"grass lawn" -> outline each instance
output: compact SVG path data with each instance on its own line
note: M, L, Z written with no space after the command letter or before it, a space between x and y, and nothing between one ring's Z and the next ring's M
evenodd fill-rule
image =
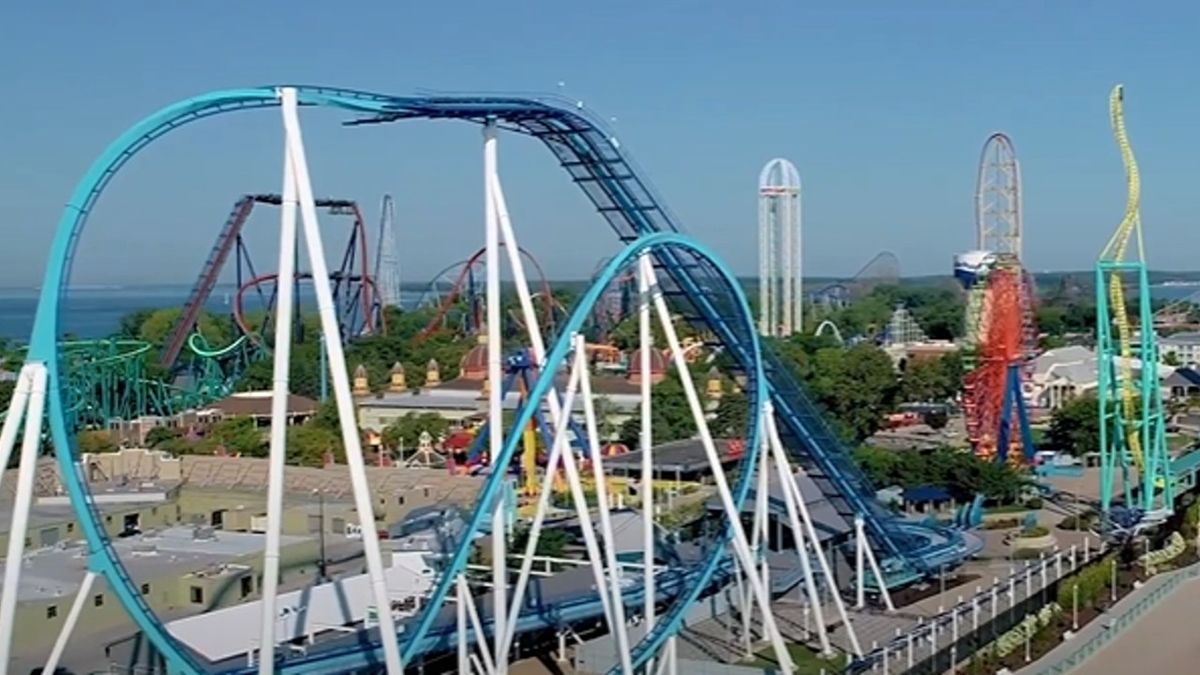
M834 656L828 659L821 658L817 652L804 645L792 643L788 643L787 647L795 666L795 675L820 675L823 668L826 673L834 672L845 664L845 655L834 648ZM772 647L768 646L757 652L754 659L747 661L744 665L755 668L774 669L779 667Z

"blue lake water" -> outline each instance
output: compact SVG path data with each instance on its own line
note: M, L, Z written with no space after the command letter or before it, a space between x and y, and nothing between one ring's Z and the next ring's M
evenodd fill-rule
M61 312L62 331L83 338L98 338L110 335L118 330L121 318L136 310L183 306L191 287L182 285L129 287L93 287L73 289L68 293ZM26 342L31 332L39 293L34 289L0 289L0 338ZM212 311L223 314L231 311L233 288L217 287L205 307ZM418 301L421 292L404 288L402 292L402 306L410 306ZM315 307L311 288L300 288L301 309Z

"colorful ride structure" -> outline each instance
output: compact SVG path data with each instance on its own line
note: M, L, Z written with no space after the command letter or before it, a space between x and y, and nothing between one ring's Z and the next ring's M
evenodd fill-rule
M281 86L216 91L167 106L131 127L94 162L69 199L54 237L30 345L0 437L0 464L7 464L24 420L41 420L45 411L62 482L87 543L87 576L74 606L87 602L91 582L100 575L168 672L305 673L383 671L396 675L452 655L463 674L482 661L494 675L505 675L519 635L523 650L543 639L601 628L614 637L613 673L678 672L674 645L690 609L723 588L733 590L748 621L752 613L784 673L794 668L771 608L771 595L800 587L821 647L831 657L828 625L840 621L854 656L864 656L838 585L874 586L890 609L887 588L938 574L981 549L982 543L957 528L904 519L877 501L874 490L788 367L759 341L758 329L737 277L707 248L689 239L610 132L576 103L498 96L395 96L324 87ZM373 628L354 632L354 621L332 626L299 651L281 626L278 588L287 430L288 379L295 284L277 283L266 535L258 629L217 624L214 636L234 644L233 655L211 660L165 627L120 559L79 461L60 346L60 299L69 285L73 248L107 182L141 149L184 123L239 110L278 108L285 142L278 278L293 280L302 236L308 259L365 558L369 609L395 606L387 586L362 448L335 302L300 124L300 109L318 105L360 115L359 123L383 123L415 118L458 119L482 124L484 173L486 376L487 453L495 467L512 466L535 418L544 412L554 430L525 550L509 555L514 493L507 470L482 476L476 503L442 553L436 570L419 570L425 585L414 598L415 613L371 611ZM591 452L589 470L597 488L589 501L574 447L601 448L583 330L611 281L632 270L637 279L641 373L650 372L650 351L665 347L679 378L720 505L716 525L700 545L685 550L656 535L651 377L639 380L642 521L641 561L625 568L617 558L602 452ZM496 166L499 129L529 135L545 144L615 232L622 245L553 336L543 335ZM715 346L747 397L748 413L735 475L726 476L676 325L688 321ZM530 579L552 487L562 465L587 553L564 590ZM531 368L511 424L504 430L501 258L506 257L526 328ZM41 424L24 424L7 560L23 559ZM807 508L817 497L854 530L841 552L856 557L855 573L838 575ZM785 519L795 539L787 556L799 564L792 574L767 573L768 514ZM9 564L0 591L0 664L9 660L17 591L24 565ZM485 532L492 533L488 581L468 569L468 559ZM63 622L59 645L70 639L77 610ZM768 498L767 481L779 484L781 496ZM582 430L569 423L581 410ZM44 671L56 670L54 653Z
M477 335L485 328L483 291L487 274L484 246L468 258L445 267L434 276L419 300L418 306L435 306L437 311L416 337L417 342L423 342L436 332L445 329L461 335ZM539 285L537 301L541 308L539 322L543 329L553 334L556 321L560 319L565 311L554 297L547 279L537 259L526 249L520 247L519 254L535 271ZM509 321L502 332L510 334L524 329L522 316L515 312L510 312Z
M1108 530L1122 531L1160 521L1173 511L1175 488L1165 436L1165 415L1158 375L1158 351L1140 217L1141 179L1126 130L1123 110L1124 88L1118 84L1110 94L1110 121L1125 170L1127 198L1123 216L1098 259L1095 272L1097 313L1098 401L1100 420L1101 484L1101 512ZM1126 282L1136 290L1132 309L1126 299Z
M976 191L977 249L955 256L955 274L968 293L963 354L965 371L963 399L968 438L977 456L1020 464L1031 464L1036 453L1030 429L1026 398L1030 374L1029 363L1035 353L1037 336L1034 319L1034 285L1021 263L1021 191L1019 166L1011 140L1004 133L994 133L986 140L981 158Z

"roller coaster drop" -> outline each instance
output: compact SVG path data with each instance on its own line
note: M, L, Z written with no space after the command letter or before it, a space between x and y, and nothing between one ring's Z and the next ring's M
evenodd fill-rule
M55 236L29 350L0 437L0 464L8 461L23 420L39 420L46 411L60 473L89 547L88 571L75 606L81 606L95 577L100 574L173 674L211 671L320 673L386 669L392 675L434 653L457 653L459 671L505 675L514 637L530 631L568 630L577 622L603 623L616 638L615 673L654 672L653 661L675 673L674 642L688 608L709 592L730 584L750 591L739 595L744 614L757 610L784 673L793 668L770 609L771 586L758 567L765 564L768 473L784 485L783 505L770 506L786 515L796 539L806 598L816 611L823 606L817 588L834 580L806 507L807 500L790 476L795 461L834 508L858 532L857 586L886 587L936 572L978 550L979 543L960 531L898 518L874 500L874 492L783 363L759 343L755 324L736 278L703 247L678 234L676 223L611 135L579 107L536 99L492 97L399 97L328 88L266 87L215 92L170 105L134 126L111 145L82 179L66 208ZM357 123L381 123L413 118L456 118L483 124L489 381L502 381L499 266L502 249L509 260L538 374L506 437L500 424L489 424L487 446L496 466L509 466L535 412L546 405L555 433L536 515L519 574L509 575L506 536L492 536L492 612L480 614L463 571L473 541L491 517L493 532L505 532L506 475L497 470L486 477L464 535L437 574L435 587L400 633L391 611L378 612L378 629L313 645L304 655L267 648L253 669L245 661L209 663L174 638L154 614L114 550L80 464L69 415L72 402L63 381L64 350L58 341L60 298L67 287L74 248L89 213L112 176L150 141L183 124L220 113L268 107L281 107L286 140L281 217L280 279L294 276L298 210L313 278L375 606L390 607L334 301L298 117L298 106L328 106L364 115ZM599 542L570 445L599 447L581 329L611 282L632 268L638 277L641 353L649 360L652 313L660 320L674 364L684 376L689 369L672 320L672 309L718 340L742 377L751 409L738 478L730 485L721 467L693 381L683 376L684 390L714 477L725 519L712 544L687 559L655 540L653 491L645 490L643 565L624 572L614 557L606 489L598 489ZM500 125L543 141L628 247L610 261L547 346L540 330L496 169L496 134ZM524 598L554 474L561 462L570 483L596 586L577 596ZM284 283L277 288L267 540L263 577L261 645L277 645L275 599L278 577L288 367L295 287ZM25 423L7 560L22 560L41 425ZM0 675L8 665L21 564L6 565L0 615ZM652 484L649 378L643 378L641 404L642 486ZM568 423L577 399L583 404L586 438L570 442ZM755 481L759 484L750 537L742 526L740 512ZM46 667L52 673L79 612L72 610ZM501 419L501 387L491 386L488 398L489 420ZM837 591L832 592L856 655L862 654ZM637 639L628 632L628 612L639 613L646 631ZM604 482L601 453L592 453L594 480ZM570 364L567 390L556 390L555 376ZM817 636L828 650L825 622L818 617Z

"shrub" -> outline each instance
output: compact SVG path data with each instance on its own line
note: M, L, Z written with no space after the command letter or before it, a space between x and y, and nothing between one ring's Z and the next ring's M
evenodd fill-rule
M1076 515L1071 515L1064 518L1057 523L1056 528L1064 530L1090 530L1096 523L1098 516L1093 512L1089 511Z
M1019 519L1015 518L1005 518L1003 519L986 520L981 524L981 529L988 530L992 530L1011 529L1019 527L1021 523Z
M1079 590L1079 602L1081 607L1095 607L1103 599L1108 597L1113 565L1115 558L1111 554L1094 563L1083 568L1076 576L1074 580L1065 580L1060 584L1058 594L1059 605L1070 606L1072 599L1072 588L1078 584Z
M1041 525L1036 525L1022 531L1021 536L1030 538L1037 537L1043 537L1049 534L1049 530L1045 527Z

